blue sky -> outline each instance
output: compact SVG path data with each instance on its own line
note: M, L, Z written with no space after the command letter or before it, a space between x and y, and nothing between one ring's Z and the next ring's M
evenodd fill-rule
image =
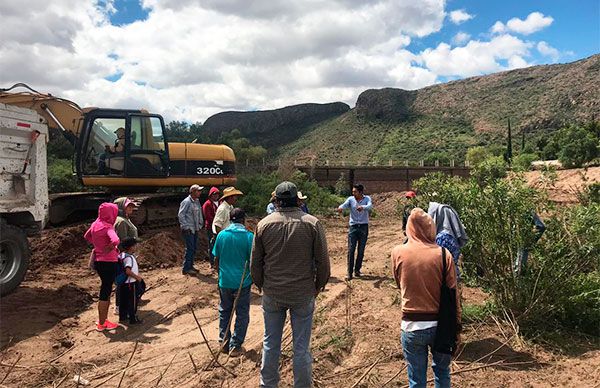
M549 27L528 36L548 43L565 54L559 62L568 62L587 57L600 52L600 0L539 0L535 1L519 0L452 0L447 2L446 6L447 10L462 9L475 17L459 25L446 22L442 31L414 41L413 46L418 49L434 46L442 42L449 42L458 31L464 31L470 34L473 39L484 39L489 36L489 29L497 20L505 22L514 17L525 19L530 13L536 11L550 16L555 20ZM547 63L547 59L537 57L538 63Z
M358 95L365 89L391 87L413 90L441 82L535 65L571 62L600 52L600 0L547 0L543 1L503 0L201 0L55 0L45 12L33 13L18 0L4 0L0 8L4 27L0 41L0 86L24 81L36 89L72 99L83 106L142 107L164 115L168 120L203 121L212 114L227 110L271 109L301 103L343 101L354 107ZM29 20L31 28L23 29L22 22Z

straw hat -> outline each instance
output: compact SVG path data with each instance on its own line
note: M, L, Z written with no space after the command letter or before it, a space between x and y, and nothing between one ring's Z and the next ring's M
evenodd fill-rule
M235 188L236 187L228 187L224 189L223 190L223 194L220 200L223 200L228 197L239 195L243 195L243 193Z
M298 194L298 199L303 200L307 199L308 197L304 195L303 195L301 191L298 191L297 196Z

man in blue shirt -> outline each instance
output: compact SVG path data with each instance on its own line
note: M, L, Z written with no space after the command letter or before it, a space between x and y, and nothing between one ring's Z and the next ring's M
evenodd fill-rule
M249 262L252 249L253 234L245 228L245 212L239 208L234 208L230 214L231 224L217 235L213 250L215 258L215 263L219 276L219 283L220 302L219 309L219 339L222 351L229 353L233 358L244 354L242 346L246 335L249 322L250 298L250 292L252 281L250 274ZM239 298L235 307L236 317L233 336L230 332L231 319L235 298Z
M352 196L348 197L344 203L339 206L337 210L340 214L344 209L350 209L350 214L348 240L347 280L351 280L354 274L355 277L361 277L361 271L368 234L369 213L372 209L372 202L369 196L364 195L364 185L358 184L353 186L352 192ZM358 243L358 252L355 261L355 251Z

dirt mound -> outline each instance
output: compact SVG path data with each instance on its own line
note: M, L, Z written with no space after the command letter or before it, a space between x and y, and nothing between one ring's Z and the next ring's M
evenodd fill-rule
M77 262L82 256L90 252L91 248L83 236L89 225L85 224L76 225L57 229L50 229L43 231L41 237L38 237L30 239L32 258L30 269L35 271L52 265Z
M144 237L142 242L138 245L136 255L138 259L140 268L144 269L172 267L182 260L184 252L184 245L177 229L162 231L148 237ZM199 250L205 249L202 240L200 238Z
M526 181L531 187L543 188L547 189L551 200L561 203L575 203L579 201L578 195L584 190L586 186L592 183L600 182L600 167L585 168L561 170L556 171L556 180L553 181L539 171L532 171L525 174Z

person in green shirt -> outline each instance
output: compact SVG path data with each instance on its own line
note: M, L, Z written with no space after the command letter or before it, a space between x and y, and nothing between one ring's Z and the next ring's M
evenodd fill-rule
M219 315L219 340L221 344L221 349L234 357L243 355L244 351L242 347L246 335L249 321L251 279L249 264L254 234L245 228L245 212L239 208L234 208L230 214L230 225L224 229L217 235L213 249L213 254L215 258L215 266L219 275L219 292L220 296ZM230 333L230 319L236 297L238 300L235 309L236 316L233 333Z

